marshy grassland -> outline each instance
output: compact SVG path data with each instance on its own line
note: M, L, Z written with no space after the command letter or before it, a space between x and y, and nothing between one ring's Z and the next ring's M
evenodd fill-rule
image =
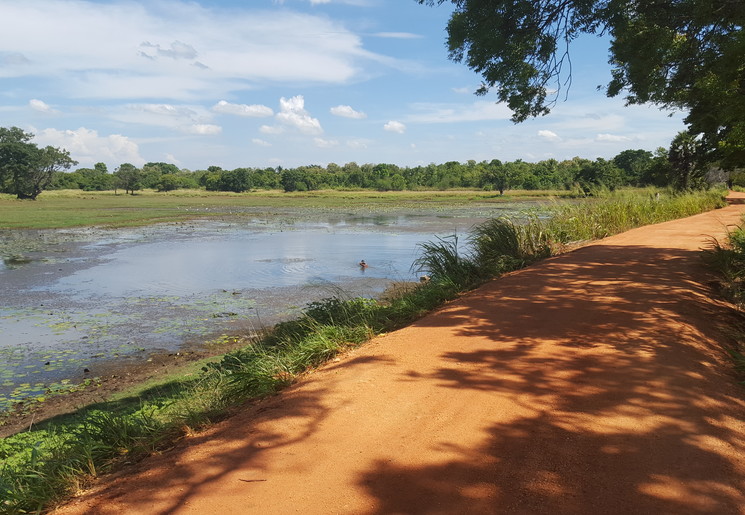
M18 200L10 195L0 194L0 229L46 229L91 226L123 227L210 217L239 216L243 214L291 208L298 209L363 210L381 211L412 208L445 209L452 207L477 204L490 205L517 201L568 197L574 194L570 191L512 191L502 196L492 192L475 190L377 192L368 190L351 191L331 190L286 193L279 190L242 193L210 192L203 190L177 190L170 192L140 191L135 195L126 195L122 192L86 192L79 190L54 190L45 192L35 201Z
M244 342L245 346L221 357L198 363L184 373L134 390L68 415L37 423L27 430L0 440L0 511L4 513L40 513L87 485L93 478L163 447L228 415L244 402L277 392L307 370L379 334L400 328L456 296L508 271L515 270L589 240L620 232L639 226L687 216L724 206L722 191L677 195L664 191L647 190L609 194L579 202L553 204L550 216L527 215L522 219L495 219L487 222L462 239L446 238L423 245L416 266L431 277L428 282L401 290L385 300L354 298L333 298L309 304L298 319L282 323ZM109 195L41 197L37 203L19 203L37 227L50 227L55 218L42 215L43 208L27 207L48 205L72 225L106 223L105 211L133 209L127 202L142 202L140 210L153 209L146 215L129 213L109 223L147 223L177 215L186 206L233 208L257 201L256 207L286 206L289 197L301 204L336 207L367 202L371 205L398 205L402 202L435 202L447 206L459 202L500 202L493 194L469 192L378 194L367 192L332 192L292 196L281 193L253 198L252 194L231 196L167 196L144 194L133 198ZM0 218L6 225L4 214L12 209L13 201L1 199ZM73 206L89 203L89 213L76 218ZM15 220L22 227L22 215Z

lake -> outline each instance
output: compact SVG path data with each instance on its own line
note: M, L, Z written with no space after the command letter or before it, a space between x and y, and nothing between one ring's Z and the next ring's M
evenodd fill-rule
M420 243L455 234L464 236L475 223L524 208L526 204L505 204L495 208L457 208L448 213L423 211L374 214L348 213L344 214L307 210L301 212L157 225L133 229L108 230L93 228L73 230L0 232L0 247L4 258L0 270L0 409L7 409L15 402L51 391L61 391L102 371L105 364L118 360L145 360L154 353L173 353L209 346L218 354L223 335L250 333L296 315L310 302L333 296L379 296L393 281L417 281L420 273L412 269ZM370 265L366 269L357 266L362 258Z

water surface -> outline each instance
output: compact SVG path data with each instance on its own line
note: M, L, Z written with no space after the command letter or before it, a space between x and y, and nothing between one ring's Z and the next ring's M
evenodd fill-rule
M12 402L94 376L111 359L146 359L151 352L176 352L217 339L221 334L250 332L296 315L309 302L336 295L375 297L394 281L417 281L418 273L412 269L420 243L456 233L464 235L473 224L487 218L481 210L460 210L452 214L419 212L391 214L346 214L315 212L306 216L246 217L220 221L199 221L116 230L92 229L1 233L5 260L0 270L0 409L7 408ZM357 264L362 258L371 266L362 270Z

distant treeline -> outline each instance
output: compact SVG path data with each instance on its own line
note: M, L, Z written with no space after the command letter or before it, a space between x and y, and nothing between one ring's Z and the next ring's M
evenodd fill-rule
M243 192L253 190L282 189L287 192L326 189L370 189L384 191L431 189L474 188L504 192L511 189L535 190L580 188L586 191L601 186L612 190L621 186L666 186L674 181L675 175L666 151L661 148L655 153L644 150L625 150L610 160L601 159L591 160L577 157L562 161L550 159L534 163L521 161L502 162L498 160L460 163L456 161L404 168L393 164L359 164L352 162L342 165L331 163L326 166L311 165L292 168L237 168L229 171L213 165L206 170L188 171L168 163L151 162L140 168L128 163L122 164L111 174L104 163L98 163L92 168L80 168L73 172L60 172L56 174L49 189L78 189L96 191L121 189L130 192L145 188L166 191L182 188L203 188L209 191Z

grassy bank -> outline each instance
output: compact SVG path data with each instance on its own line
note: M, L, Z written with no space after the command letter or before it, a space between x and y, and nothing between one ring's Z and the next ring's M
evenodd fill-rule
M243 402L277 392L307 370L377 334L402 327L448 300L490 278L560 252L577 242L626 230L634 226L653 223L702 212L722 205L722 194L713 193L676 196L647 192L631 197L619 195L571 205L555 204L552 218L529 216L524 220L497 219L487 222L461 241L453 237L423 245L416 266L431 276L430 282L403 290L386 301L336 298L310 304L299 319L280 324L217 361L206 362L196 373L51 421L0 441L0 500L0 510L7 513L40 512L88 483L91 479L127 461L131 461L171 444L174 440L226 416Z
M272 211L290 209L318 208L331 210L374 211L415 208L445 209L463 205L491 205L513 201L565 196L571 193L563 191L512 191L503 196L486 191L404 191L400 192L340 191L336 190L286 193L279 191L264 191L236 194L198 190L179 190L162 194L148 189L133 195L110 192L85 192L78 190L45 191L35 202L18 200L9 195L0 195L0 229L34 229L91 226L123 227L210 217L253 215L263 210Z
M730 231L727 238L723 241L712 239L709 246L704 252L704 260L719 276L719 284L720 290L724 297L738 307L741 312L745 312L745 224ZM732 360L741 383L745 385L745 325L732 328L732 342L727 350Z

